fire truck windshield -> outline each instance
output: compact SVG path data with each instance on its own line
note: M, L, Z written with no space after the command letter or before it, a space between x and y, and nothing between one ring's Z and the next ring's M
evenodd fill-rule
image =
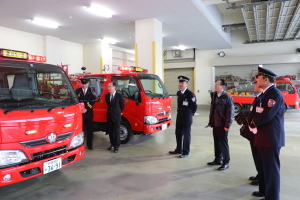
M145 93L148 97L155 98L164 98L169 96L168 92L165 86L159 77L159 76L151 74L139 74L138 76L143 86Z
M39 63L30 63L2 60L0 63L0 109L5 110L5 114L15 110L32 110L49 109L57 107L65 107L77 103L78 101L68 78L61 68L56 66Z

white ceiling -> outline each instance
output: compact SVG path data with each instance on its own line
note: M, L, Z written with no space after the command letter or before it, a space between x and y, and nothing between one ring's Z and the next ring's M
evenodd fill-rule
M155 18L163 23L163 42L166 49L174 49L174 46L182 45L188 48L209 49L215 49L230 48L231 44L230 33L225 33L222 29L223 18L221 13L228 15L232 15L239 14L237 21L244 23L241 13L241 9L226 9L227 3L221 0L122 0L0 0L0 26L19 30L41 35L48 35L61 38L63 40L79 43L88 43L95 42L104 37L115 38L119 42L115 45L133 50L135 40L135 30L134 26L135 20L150 18ZM114 11L115 13L112 18L107 19L87 12L84 8L92 3L103 5ZM53 29L37 26L29 21L35 17L39 17L44 18L58 22L60 25L58 29ZM3 37L0 32L0 37Z

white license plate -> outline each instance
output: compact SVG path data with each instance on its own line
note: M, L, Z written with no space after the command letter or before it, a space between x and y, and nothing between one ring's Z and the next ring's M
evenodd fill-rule
M58 158L51 160L44 163L43 164L44 174L46 174L61 168L62 166L62 160L61 158Z
M168 129L167 128L167 124L163 124L162 126L162 130Z

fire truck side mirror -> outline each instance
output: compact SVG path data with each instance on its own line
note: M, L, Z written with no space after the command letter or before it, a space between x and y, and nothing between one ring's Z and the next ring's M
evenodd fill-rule
M140 102L141 104L140 92L137 91L136 93L135 91L134 98L136 102L136 104L137 106Z

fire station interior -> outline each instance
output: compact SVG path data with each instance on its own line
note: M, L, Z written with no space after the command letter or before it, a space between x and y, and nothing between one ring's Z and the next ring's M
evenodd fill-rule
M141 109L144 99L150 97L149 102L158 102L159 98L166 99L165 94L157 98L146 92L144 98L137 100L135 94L143 90L136 78L122 78L119 66L134 66L147 69L149 74L156 74L161 80L163 85L158 81L159 90L166 90L171 99L171 126L149 134L136 134L127 142L121 145L118 153L106 150L110 145L109 136L103 131L94 131L93 150L85 149L84 157L80 160L57 170L18 182L0 187L0 200L76 199L139 200L195 200L251 200L262 199L251 194L259 187L251 185L248 178L257 174L253 160L249 141L240 135L240 126L234 120L229 130L228 141L230 152L230 167L223 171L216 170L219 166L206 165L214 159L214 142L211 128L207 128L211 98L210 93L214 91L215 81L221 78L227 82L227 93L235 97L254 97L253 84L259 66L273 71L277 76L277 87L289 101L285 100L286 111L284 115L285 144L280 153L280 197L284 200L299 199L300 172L299 167L300 153L300 111L299 107L300 85L300 0L142 0L62 0L48 1L0 0L0 48L24 52L45 58L47 63L61 67L65 73L55 72L48 74L46 68L37 78L36 93L45 94L41 97L45 102L54 101L59 107L64 98L76 97L74 91L69 91L73 83L63 79L68 77L71 81L83 74L81 68L85 67L84 74L97 75L91 82L93 89L99 78L101 93L107 92L104 83L108 77L114 77L127 102L132 100L133 112L137 116L147 108ZM191 129L190 155L185 158L170 154L176 147L175 129L176 125L178 80L179 75L187 76L190 80L187 87L196 95L198 108L193 118ZM0 70L0 109L6 111L5 105L11 102L11 95L15 94L14 101L27 97L28 92L33 90L32 85L24 89L22 78L10 77L7 83L3 82L9 74L6 70ZM0 154L9 146L2 141L8 129L2 125L10 120L15 122L21 118L12 112L0 115ZM235 115L241 110L249 110L249 105L235 103ZM7 172L0 161L0 179L5 180ZM27 117L31 118L39 112L30 112ZM14 92L15 87L19 87L24 93ZM39 25L39 19L47 19ZM99 101L104 102L104 93ZM4 69L0 58L0 68ZM157 87L148 82L149 87ZM50 20L50 27L45 27ZM54 108L47 113L55 112Z

